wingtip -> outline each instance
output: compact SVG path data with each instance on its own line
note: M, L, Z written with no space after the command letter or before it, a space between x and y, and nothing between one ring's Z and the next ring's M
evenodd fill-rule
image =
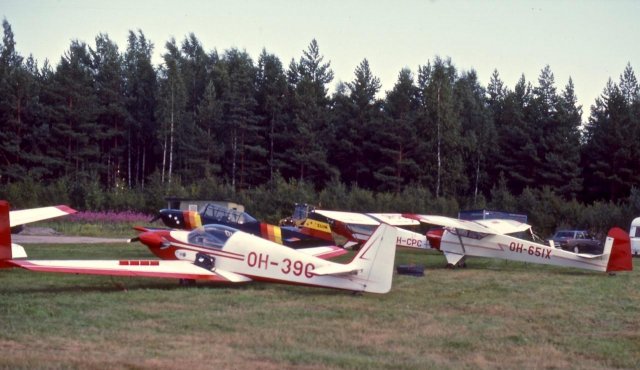
M74 214L78 212L77 210L73 209L66 205L58 205L54 207L68 214Z

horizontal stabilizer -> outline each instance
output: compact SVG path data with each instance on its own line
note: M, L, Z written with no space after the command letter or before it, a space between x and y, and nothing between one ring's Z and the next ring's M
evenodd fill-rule
M357 273L360 269L354 267L349 265L343 265L336 264L317 268L313 270L313 274L321 276L328 275L346 275L353 274Z
M10 212L10 227L21 225L34 222L76 213L77 211L64 205L59 205L57 206L53 206L30 209L20 210Z
M321 246L323 247L318 247L297 249L297 251L305 254L324 259L329 259L346 254L348 252L343 248L335 246Z

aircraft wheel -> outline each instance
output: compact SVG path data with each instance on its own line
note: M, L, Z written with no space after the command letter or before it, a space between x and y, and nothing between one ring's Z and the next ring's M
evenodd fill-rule
M577 254L580 253L579 248L578 246L575 246L573 251Z
M450 263L447 263L446 268L449 269L454 269L455 267L456 266Z

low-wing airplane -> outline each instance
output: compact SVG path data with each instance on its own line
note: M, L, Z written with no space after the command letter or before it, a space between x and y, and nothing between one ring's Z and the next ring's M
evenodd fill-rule
M333 262L286 247L223 225L208 225L190 232L183 231L157 230L143 231L137 238L157 255L173 254L178 260L32 260L17 257L12 247L9 229L9 203L0 200L0 267L19 267L30 271L99 275L149 277L212 281L235 283L254 281L252 280L333 288L359 292L386 293L391 289L395 254L395 228L382 224L350 263L344 264Z
M401 228L403 227L420 225L420 222L414 219L408 218L398 213L361 213L325 210L315 210L310 213L308 218L301 227L302 232L307 232L308 229L322 230L335 233L344 237L351 243L358 245L364 243L371 235L378 225L385 223L393 226L397 226L397 236L396 245L402 247L409 247L423 249L429 249L431 248L425 235Z
M411 218L427 224L441 226L445 228L429 231L427 235L432 248L442 251L450 266L462 265L466 256L473 256L495 258L542 264L570 267L607 272L632 270L632 265L629 236L622 230L618 228L612 228L609 232L602 255L578 254L528 240L515 237L508 234L530 231L530 225L511 220L487 220L469 221L440 216L408 214L403 214L404 217Z
M315 235L311 233L303 233L297 227L291 226L278 226L259 221L247 213L213 204L206 205L202 212L188 211L173 209L164 209L160 210L158 215L152 220L161 219L166 226L176 229L192 230L203 225L212 224L226 225L247 233L259 236L265 239L294 248L304 248L322 246L334 243L329 231L328 238L326 234Z

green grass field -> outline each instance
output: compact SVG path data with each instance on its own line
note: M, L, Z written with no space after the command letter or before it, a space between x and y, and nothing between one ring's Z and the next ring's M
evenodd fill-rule
M89 368L170 369L228 368L303 369L348 368L640 368L640 272L622 273L615 276L569 269L484 259L469 259L465 269L445 270L443 256L415 251L398 251L396 263L422 263L427 265L425 277L394 276L393 290L387 295L364 294L355 296L345 292L327 289L255 283L235 287L202 283L194 287L180 287L175 280L118 278L34 273L16 269L0 269L0 368L51 369ZM146 258L152 256L140 244L124 245L29 245L25 247L30 258L90 259Z

